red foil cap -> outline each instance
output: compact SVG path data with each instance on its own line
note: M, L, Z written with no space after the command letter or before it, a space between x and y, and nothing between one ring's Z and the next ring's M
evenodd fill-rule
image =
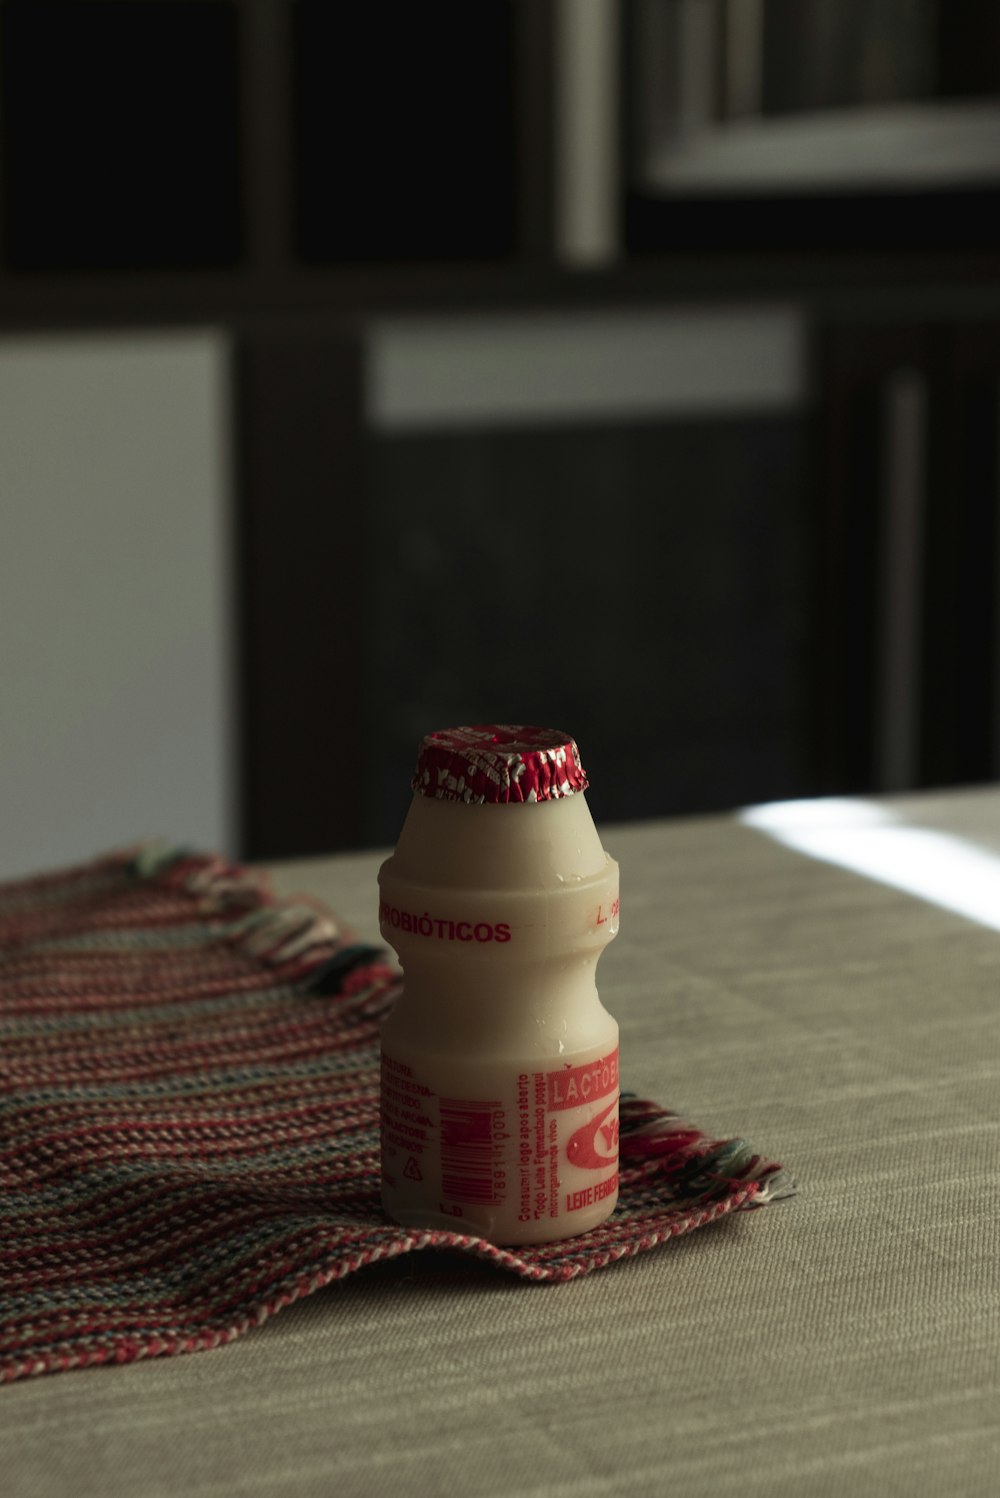
M433 732L423 740L412 785L415 792L432 798L474 804L491 803L534 802L558 799L586 790L588 783L575 741L562 731L526 725L477 725L459 727Z

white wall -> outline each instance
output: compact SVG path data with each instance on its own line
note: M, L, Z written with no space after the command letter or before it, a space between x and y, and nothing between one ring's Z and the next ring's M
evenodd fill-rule
M565 423L580 421L764 413L796 409L805 399L805 319L792 304L623 309L587 312L542 312L376 318L368 326L366 347L367 415L376 431Z
M154 834L227 850L233 839L233 719L227 345L222 335L209 331L187 334L0 339L0 878L79 859Z

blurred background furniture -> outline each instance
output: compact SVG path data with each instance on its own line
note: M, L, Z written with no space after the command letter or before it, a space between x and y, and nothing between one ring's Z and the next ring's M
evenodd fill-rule
M88 854L98 845L160 830L262 859L387 842L400 824L417 739L442 722L529 719L563 724L581 739L602 820L709 810L767 798L994 779L1000 762L997 413L1000 396L1000 21L987 0L640 0L440 0L430 7L275 0L52 4L0 0L0 524L5 872Z

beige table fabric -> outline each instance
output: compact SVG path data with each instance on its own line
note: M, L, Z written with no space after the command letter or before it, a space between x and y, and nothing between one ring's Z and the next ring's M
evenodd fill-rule
M217 1352L59 1375L0 1390L0 1489L10 1498L239 1495L665 1495L998 1495L1000 1487L1000 933L779 845L728 817L604 830L623 871L622 933L602 962L602 994L621 1022L624 1085L682 1109L718 1135L742 1134L795 1169L799 1197L719 1224L633 1261L563 1286L530 1286L456 1259L426 1255L366 1271L286 1311L252 1336ZM377 854L291 865L278 872L280 888L318 894L373 939ZM1000 793L977 792L894 803L911 821L959 833L1000 851Z

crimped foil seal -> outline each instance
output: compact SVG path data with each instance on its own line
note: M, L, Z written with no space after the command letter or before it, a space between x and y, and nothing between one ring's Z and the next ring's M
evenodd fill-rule
M563 731L528 725L478 725L450 728L429 734L422 742L412 786L415 792L431 798L473 804L530 803L558 799L585 791L588 784L575 740Z

